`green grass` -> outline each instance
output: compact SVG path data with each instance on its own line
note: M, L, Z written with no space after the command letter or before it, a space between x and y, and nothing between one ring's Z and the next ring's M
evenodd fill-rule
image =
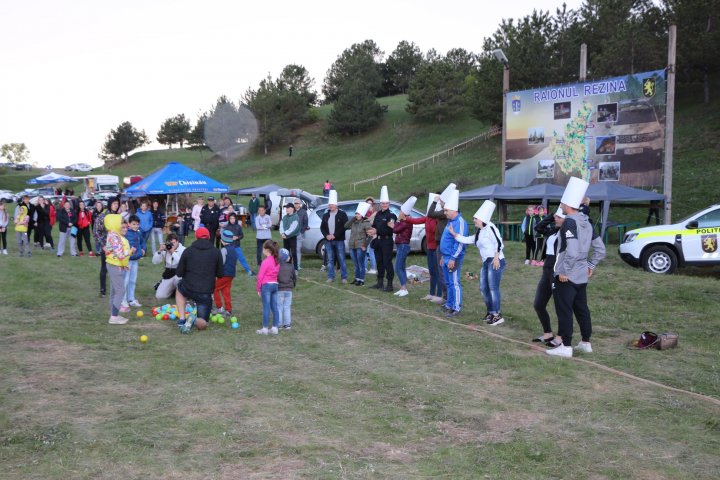
M325 284L317 257L305 257L293 305L293 329L276 337L257 336L262 309L252 281L243 275L234 280L233 299L240 330L214 325L207 331L181 336L171 324L149 318L149 307L165 303L151 299L152 287L162 270L143 259L137 292L147 315L124 326L107 325L107 300L97 298L97 259L56 257L49 252L36 252L32 259L0 256L4 281L0 306L0 463L4 478L434 478L715 479L720 469L720 406L628 379L583 363L548 357L528 344L541 331L531 304L540 269L522 266L523 247L511 241L506 248L509 264L502 281L504 325L472 332L462 324L478 323L485 310L475 282L466 280L463 314L456 325L444 323L420 297L426 293L424 286L410 286L410 296L401 299L366 288ZM717 344L712 334L720 292L715 271L688 269L684 275L652 276L627 267L611 252L590 283L589 294L594 323L593 353L582 358L677 388L720 398ZM667 351L635 351L625 345L647 329L680 333L679 348ZM469 249L464 270L478 272L480 262L475 249ZM425 265L425 257L411 254L407 264ZM251 242L245 241L246 256L253 258ZM137 341L142 333L151 337L147 345Z

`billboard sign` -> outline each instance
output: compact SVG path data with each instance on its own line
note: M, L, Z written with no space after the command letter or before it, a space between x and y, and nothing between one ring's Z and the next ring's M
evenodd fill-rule
M520 187L547 182L565 185L571 175L591 182L610 181L633 187L658 187L662 185L662 175L665 139L666 83L664 69L601 80L512 92L507 95L506 141L505 186Z

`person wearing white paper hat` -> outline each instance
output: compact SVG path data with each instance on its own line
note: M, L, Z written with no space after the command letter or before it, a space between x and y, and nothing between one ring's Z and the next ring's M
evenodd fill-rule
M393 224L393 232L395 236L396 255L395 268L400 284L400 289L393 295L403 297L408 295L407 285L406 262L407 257L410 252L410 241L413 229L413 225L407 221L417 200L416 196L410 196L401 207L401 211L398 218L398 221Z
M533 306L543 329L543 334L533 339L532 341L542 343L550 347L556 347L561 343L556 341L551 324L550 316L547 310L547 306L552 296L552 287L554 272L558 234L559 230L563 223L565 218L562 208L558 207L554 215L548 215L534 227L546 236L545 249L545 260L543 266L541 277L537 286Z
M320 228L325 240L325 250L327 254L327 283L332 283L335 279L335 259L337 259L341 269L341 279L343 284L347 284L347 278L348 274L345 259L345 225L348 220L347 214L342 210L338 209L338 196L336 190L329 190L328 210L323 216Z
M442 254L440 250L440 245L441 239L448 222L444 209L444 201L441 195L435 195L433 202L430 206L427 214L428 218L436 221L434 239L436 247L436 253L438 277L438 284L436 288L437 294L433 294L433 298L428 299L432 302L439 305L443 305L447 299L447 290L442 266L443 262Z
M354 265L355 277L353 284L357 286L362 286L365 284L366 262L366 253L368 249L369 238L368 231L371 227L369 219L365 216L370 208L369 204L365 202L361 202L357 206L354 216L345 223L345 229L350 229L349 247L350 255Z
M436 210L436 205L435 198L439 195L431 192L428 196L428 203L426 211L426 216L418 217L407 217L406 221L414 225L419 224L424 224L425 228L426 255L430 279L429 294L421 298L423 300L432 300L436 298L442 299L442 285L439 280L439 269L437 257L437 243L435 239L435 234L437 223L436 219L429 217L430 209Z
M558 338L563 344L546 351L551 355L565 357L572 357L573 313L579 323L582 339L576 346L576 350L587 353L592 352L590 337L592 333L591 315L587 303L586 286L595 266L606 255L602 241L597 242L593 240L593 228L585 215L578 211L589 184L585 181L575 177L571 177L561 199L561 207L566 216L558 235L559 242L554 271L553 295L558 322ZM593 248L592 257L588 260L591 244Z
M369 234L377 237L373 240L377 264L377 283L370 288L382 290L386 292L393 292L393 287L394 271L392 262L393 244L393 227L394 223L397 219L396 215L391 212L389 196L387 186L382 186L381 193L379 201L380 205L380 209L375 215ZM383 285L385 280L387 280L387 285Z
M370 237L371 239L366 250L366 257L370 266L366 273L371 274L377 274L377 264L375 256L375 250L373 244L374 237ZM365 201L370 207L364 216L369 220L371 226L374 219L376 212L375 199L371 196L367 196Z
M487 311L485 322L489 325L498 325L504 322L501 312L501 297L500 284L506 264L504 253L504 245L502 237L497 228L492 222L491 218L496 206L494 202L486 200L476 212L473 219L476 227L476 232L474 236L464 236L456 234L454 236L457 241L466 244L475 244L478 248L482 261L482 266L480 274L480 289L486 305ZM448 229L453 233L452 226Z
M440 249L443 261L443 273L447 289L447 299L444 305L439 308L448 317L453 318L459 315L462 307L462 300L461 269L466 249L465 244L458 242L454 237L453 232L462 236L466 236L468 232L467 224L459 211L459 190L454 190L448 194L448 199L445 203L444 208L448 223L442 235L440 243Z

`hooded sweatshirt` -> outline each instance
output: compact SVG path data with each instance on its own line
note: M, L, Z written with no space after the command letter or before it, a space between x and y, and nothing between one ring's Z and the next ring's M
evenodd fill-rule
M122 217L118 214L107 214L104 219L104 226L108 233L104 249L106 254L106 263L120 267L128 267L130 256L130 247L129 243L125 237L121 235L120 231L122 223Z
M554 272L555 276L563 275L568 277L569 281L575 284L586 284L588 280L588 268L593 268L605 257L605 248L601 240L595 240L592 226L585 215L580 212L567 216L558 234L558 246ZM593 249L592 257L588 260L591 245Z
M202 238L197 240L188 248L184 250L177 267L176 275L183 279L183 285L192 292L209 294L213 293L215 286L215 279L222 277L224 272L223 259L220 251L213 246L211 240Z

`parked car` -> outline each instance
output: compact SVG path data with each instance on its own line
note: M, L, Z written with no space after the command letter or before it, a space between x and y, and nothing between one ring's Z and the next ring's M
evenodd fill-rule
M308 224L309 230L305 234L301 249L303 253L322 255L324 247L323 238L320 228L323 215L327 212L328 205L321 205L314 209L308 211ZM414 225L410 243L411 251L416 252L426 252L425 227L423 223L418 225ZM342 201L338 203L338 208L344 210L350 219L354 214L358 204L364 200L355 200L353 201ZM399 215L402 203L392 201L390 204L390 209L395 215ZM417 218L424 216L421 212L413 209L411 215L412 217ZM347 229L345 244L348 252L349 231Z
M689 216L675 224L646 227L629 231L624 237L623 242L619 247L619 254L624 261L635 267L642 266L646 271L661 274L671 274L680 266L690 265L694 266L715 265L720 265L720 252L718 248L718 238L720 234L720 204L716 204Z
M73 171L88 172L92 171L92 167L89 164L85 163L75 163L64 167L65 172L66 171Z
M16 164L15 166L15 170L30 170L32 169L32 165L26 163L22 163L20 164Z
M17 198L15 194L8 190L0 190L0 201L4 201L6 203L12 203L16 202Z

